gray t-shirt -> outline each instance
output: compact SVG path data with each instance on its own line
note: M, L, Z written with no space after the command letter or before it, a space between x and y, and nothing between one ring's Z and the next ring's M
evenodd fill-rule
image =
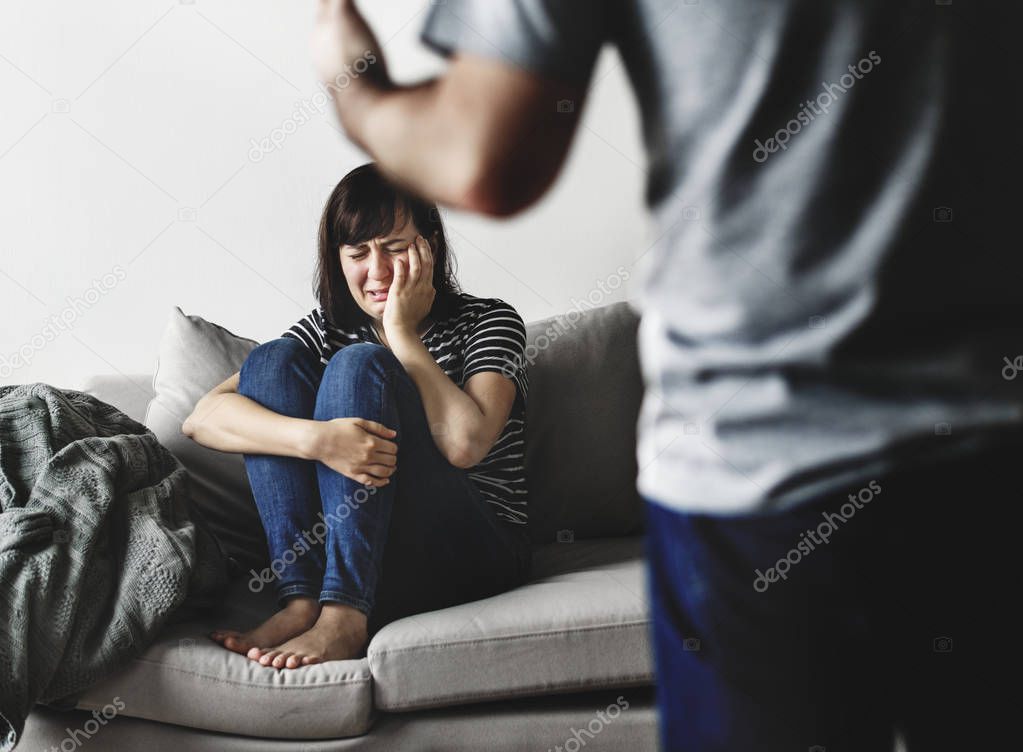
M648 161L647 201L657 222L656 244L638 249L633 302L642 312L640 352L646 390L639 420L639 491L652 500L679 510L733 513L782 509L830 491L854 492L894 466L910 464L923 452L951 457L976 451L1023 419L1023 267L1015 223L1021 118L1015 79L1021 69L1017 4L914 0L562 0L444 0L432 9L421 38L442 52L459 51L494 57L546 76L586 85L603 42L616 44L637 94Z

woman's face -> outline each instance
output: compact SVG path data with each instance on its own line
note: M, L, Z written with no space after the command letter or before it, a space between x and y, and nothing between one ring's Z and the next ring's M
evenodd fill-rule
M352 296L363 311L375 320L382 320L387 295L373 293L388 290L393 279L394 260L402 258L408 270L408 249L419 232L411 218L406 218L402 226L394 228L390 234L371 239L359 245L342 245L340 251L341 268Z

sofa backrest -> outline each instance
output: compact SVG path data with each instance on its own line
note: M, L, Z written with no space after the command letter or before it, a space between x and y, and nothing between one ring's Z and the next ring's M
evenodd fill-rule
M624 302L528 323L526 356L529 380L526 422L526 470L529 489L530 531L534 543L635 534L642 532L642 503L636 488L636 427L643 388L637 354L637 334L639 315Z
M147 407L155 393L152 386L153 378L152 374L111 374L103 373L89 376L84 380L80 390L89 394L117 408L130 417L140 423L144 423Z
M527 403L525 464L529 488L530 530L534 543L636 534L642 531L642 505L636 489L636 425L642 389L636 346L638 315L624 302L528 323L526 359L530 385ZM164 333L157 379L144 375L95 375L86 380L82 389L117 407L149 427L190 472L198 500L213 523L225 523L217 530L237 559L258 561L265 545L241 456L206 449L181 434L180 421L200 396L236 370L255 343L175 307ZM165 409L145 411L159 379Z

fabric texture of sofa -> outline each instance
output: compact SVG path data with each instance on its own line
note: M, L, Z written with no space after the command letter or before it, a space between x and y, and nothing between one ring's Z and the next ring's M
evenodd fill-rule
M144 747L148 750L451 750L488 749L641 750L657 748L653 674L642 544L642 505L635 489L635 425L642 389L635 347L638 316L626 302L528 324L527 470L534 573L529 584L497 596L394 621L374 635L364 659L330 662L282 671L263 667L212 642L206 635L214 627L255 625L275 610L272 587L260 587L252 574L267 563L265 543L239 455L211 453L180 434L180 424L200 395L235 371L256 343L179 309L172 310L155 375L97 375L83 389L145 423L188 469L199 498L241 571L221 609L167 628L141 656L85 693L74 708L37 707L29 719L22 742L26 749L87 743L90 750Z

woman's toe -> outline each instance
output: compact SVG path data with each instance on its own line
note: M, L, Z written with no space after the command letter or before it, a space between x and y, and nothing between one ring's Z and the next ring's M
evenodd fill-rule
M302 665L310 665L316 663L318 663L320 659L316 656L310 656L304 656L302 659Z
M292 654L290 653L282 653L277 654L272 663L275 668L281 668L285 667L288 659Z
M245 656L252 660L257 661L262 657L263 653L263 649L257 646L252 646L247 652Z
M224 646L236 652L248 652L254 645L251 637L246 636L239 633L231 633L226 635L223 642Z
M279 651L270 650L264 653L258 660L262 665L270 665L274 658L279 655Z

